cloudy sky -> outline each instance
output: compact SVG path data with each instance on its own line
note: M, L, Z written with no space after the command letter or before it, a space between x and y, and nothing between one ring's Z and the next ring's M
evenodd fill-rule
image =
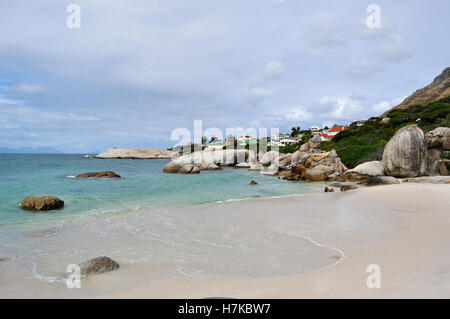
M76 0L65 1L57 0L23 1L0 1L0 147L53 147L61 151L83 153L118 146L143 147L171 147L175 142L170 139L172 130L178 127L193 129L193 120L203 120L203 127L266 127L289 131L292 126L301 126L342 124L380 114L429 82L450 64L450 44L448 40L450 1L384 1L208 0L148 0L136 1ZM71 2L81 7L81 29L69 29L65 23L69 14L65 11ZM366 7L372 3L380 4L381 12L381 28L368 29Z

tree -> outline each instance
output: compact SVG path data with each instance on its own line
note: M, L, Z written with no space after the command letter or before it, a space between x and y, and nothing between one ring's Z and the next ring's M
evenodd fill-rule
M299 135L301 130L301 128L299 127L292 127L291 137L295 137Z

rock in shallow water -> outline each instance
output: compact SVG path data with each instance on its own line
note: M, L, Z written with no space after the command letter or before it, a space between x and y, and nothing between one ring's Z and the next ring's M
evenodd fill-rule
M324 192L334 192L334 189L330 187L329 189L329 187L325 187Z
M257 185L258 183L256 181L252 180L250 183L250 185Z
M21 204L21 208L25 210L38 211L45 211L62 208L64 205L64 201L54 196L44 196L40 197L27 197L23 200Z
M92 274L98 274L115 270L119 268L120 267L118 263L110 258L105 256L101 256L101 257L94 258L84 262L79 265L80 266L81 276L84 278Z
M77 178L121 178L121 176L111 171L104 171L100 172L89 172L80 174L75 176Z

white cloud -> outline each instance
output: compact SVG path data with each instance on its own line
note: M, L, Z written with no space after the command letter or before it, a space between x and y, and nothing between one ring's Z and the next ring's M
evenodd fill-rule
M277 78L281 77L285 70L285 67L283 63L279 61L271 61L266 64L264 69L264 73L267 78Z
M384 60L390 62L400 62L412 56L413 54L412 50L410 49L408 45L400 35L390 35L386 41L382 44L380 48L380 52Z
M305 40L307 44L314 48L323 48L340 46L345 44L346 42L344 29L342 25L338 20L330 19L318 19L311 23L307 29L305 36Z
M359 58L352 58L347 66L345 70L346 74L352 77L360 79L368 79L372 77L375 73L383 69L383 68L376 64L376 61L369 61L365 59Z
M252 104L257 105L262 103L266 97L270 96L274 93L270 90L259 87L251 87L245 91L245 96L248 102Z
M378 103L372 106L372 108L375 112L382 113L392 107L390 102L384 101L379 103Z
M14 91L22 93L31 94L35 93L39 93L43 91L44 90L43 87L39 86L40 85L26 84L20 84L16 86L14 86Z

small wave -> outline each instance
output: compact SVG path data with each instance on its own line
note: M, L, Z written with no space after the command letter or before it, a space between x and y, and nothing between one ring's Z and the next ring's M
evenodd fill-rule
M45 281L51 283L57 283L66 284L67 282L67 278L52 276L47 276L39 274L37 270L37 264L33 262L32 261L33 266L32 267L32 277L37 279Z
M72 175L70 175L65 177L69 178L76 178L76 176Z

